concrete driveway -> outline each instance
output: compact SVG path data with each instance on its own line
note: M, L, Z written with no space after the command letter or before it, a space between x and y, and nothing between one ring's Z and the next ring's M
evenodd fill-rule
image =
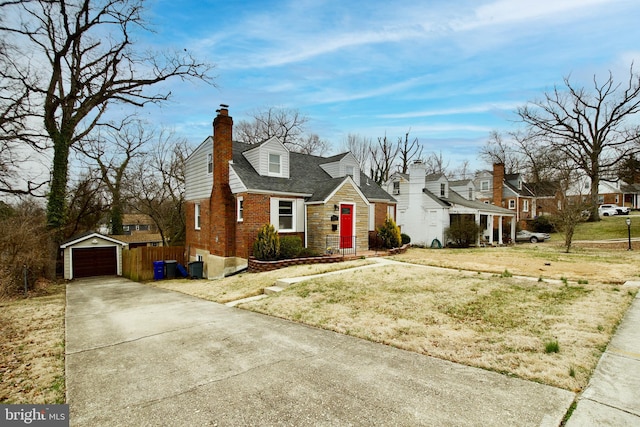
M97 278L72 282L67 287L66 346L67 401L70 405L71 425L103 426L161 425L165 426L244 425L432 425L557 426L576 395L567 391L452 363L279 319L237 309L118 278Z

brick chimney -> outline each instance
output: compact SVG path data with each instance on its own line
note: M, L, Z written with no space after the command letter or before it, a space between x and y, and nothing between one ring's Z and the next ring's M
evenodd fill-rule
M503 191L505 170L505 166L501 163L496 163L498 164L493 164L493 204L502 207L503 205Z
M221 104L213 123L213 184L210 202L211 241L209 247L212 254L224 257L235 256L235 201L229 186L229 163L233 157L232 136L233 120L228 113L228 105Z

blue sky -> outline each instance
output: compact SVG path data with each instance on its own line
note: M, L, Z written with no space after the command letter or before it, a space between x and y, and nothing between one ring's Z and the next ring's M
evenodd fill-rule
M394 140L408 132L423 144L425 152L441 152L452 168L467 159L473 167L484 167L476 155L492 130L505 131L513 128L514 108L540 96L570 74L572 81L589 85L594 75L603 76L610 70L618 80L628 78L628 69L633 60L640 71L640 5L637 0L553 0L315 1L307 0L275 1L153 0L148 5L149 18L156 32L139 41L161 48L187 49L199 58L215 64L216 87L177 81L171 82L172 101L159 109L149 108L145 113L196 145L211 133L211 123L219 104L228 104L236 123L256 110L271 106L298 109L310 118L308 129L332 143L334 153L342 150L347 134L352 133L376 139L386 134Z

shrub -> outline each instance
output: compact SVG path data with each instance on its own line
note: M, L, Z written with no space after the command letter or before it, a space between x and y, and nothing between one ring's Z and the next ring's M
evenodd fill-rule
M278 258L280 250L280 239L273 225L269 224L265 224L260 230L253 246L253 254L256 259L265 261L268 260L275 260Z
M46 221L44 212L33 203L25 202L3 213L0 222L0 258L2 262L0 269L0 296L10 296L24 291L25 271L26 265L26 279L28 289L33 289L36 282L39 278L43 277L50 262L48 241L49 235L46 228Z
M552 233L556 231L554 225L548 216L538 216L530 222L530 228L535 232L548 233Z
M284 236L280 238L280 248L279 259L286 259L295 258L299 257L302 252L303 248L302 239L298 236Z
M383 247L387 249L395 248L400 246L402 240L400 230L393 219L391 217L387 217L383 225L378 228L378 236L380 237Z
M412 241L411 240L410 236L404 233L401 233L401 241L402 245L408 244Z
M481 227L473 219L465 217L457 218L451 223L449 228L445 229L445 235L447 240L451 242L451 246L462 248L469 247L471 244L475 244L481 231Z

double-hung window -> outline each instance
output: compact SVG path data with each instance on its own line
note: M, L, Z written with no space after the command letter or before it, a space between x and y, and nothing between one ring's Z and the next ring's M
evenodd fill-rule
M242 222L243 221L244 209L244 204L243 197L238 197L237 202L237 220L238 222Z
M281 173L281 158L280 154L269 153L269 161L268 168L269 174L274 175L280 175Z
M194 221L196 231L201 229L201 221L200 204L196 204L195 207L195 216Z
M279 228L280 231L293 231L294 227L294 202L291 200L280 200L278 204L278 208Z

